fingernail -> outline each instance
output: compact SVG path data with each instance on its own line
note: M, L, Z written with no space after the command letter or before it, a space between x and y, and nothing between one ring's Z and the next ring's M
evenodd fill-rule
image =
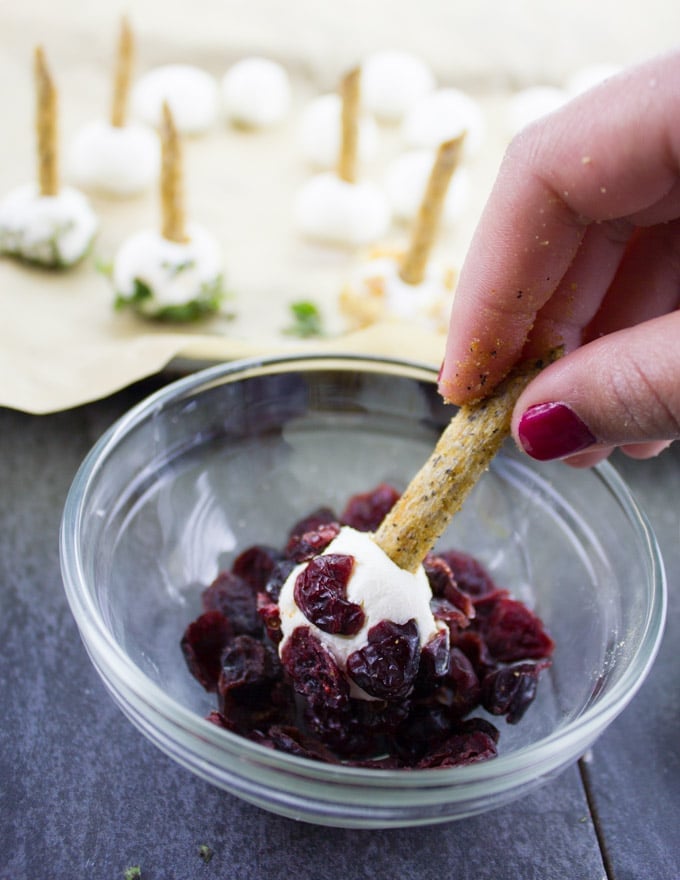
M522 447L531 457L541 461L563 458L583 450L595 443L596 439L590 430L567 404L550 402L536 405L528 408L521 417L518 428L519 439Z
M442 361L437 377L438 384L441 380L445 364L445 361Z

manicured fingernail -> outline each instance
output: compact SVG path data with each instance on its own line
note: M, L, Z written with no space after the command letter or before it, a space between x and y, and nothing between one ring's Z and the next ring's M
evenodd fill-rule
M596 439L590 430L567 404L550 402L533 406L525 411L519 423L518 432L520 442L524 450L532 457L541 461L563 458L583 450L595 443Z

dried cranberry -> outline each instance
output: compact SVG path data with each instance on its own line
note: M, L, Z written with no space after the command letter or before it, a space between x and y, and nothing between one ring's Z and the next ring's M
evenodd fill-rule
M430 602L430 608L435 619L446 623L449 628L453 630L457 630L464 629L469 626L470 620L464 613L445 598L433 598Z
M263 622L267 635L274 645L278 644L281 640L282 636L280 614L278 605L269 597L267 593L262 592L257 594L257 606L258 612Z
M221 668L221 655L233 632L230 622L220 611L212 610L204 613L189 625L183 635L180 645L189 670L207 691L216 691Z
M453 646L450 651L449 668L446 683L449 694L449 705L452 712L458 717L462 717L478 705L481 697L481 688L479 680L471 662L459 648Z
M347 672L359 687L372 696L389 700L402 699L408 695L412 689L418 669L420 656L418 627L415 620L411 619L402 625L386 620L381 621L370 629L367 634L367 645L350 654L347 659Z
M356 494L350 498L340 518L342 523L362 532L371 532L375 531L392 508L400 496L396 489L388 484L382 483L369 492Z
M447 707L437 702L421 703L416 704L406 721L397 731L391 742L392 749L409 765L414 764L450 736L453 730L452 719Z
M490 653L485 642L480 633L469 628L468 630L451 633L451 644L461 650L470 661L478 677L482 678L497 665Z
M459 589L453 571L443 556L428 554L425 559L423 565L426 574L434 597L446 600L461 611L468 618L472 618L475 614L474 606L469 595Z
M349 697L349 686L332 656L308 627L297 627L286 640L281 653L282 663L293 683L295 690L307 699L311 705L319 704L339 709L347 704Z
M281 589L296 564L293 560L286 558L275 564L265 587L265 592L273 602L278 602Z
M545 631L542 621L528 608L520 602L504 595L495 600L480 621L480 630L493 657L502 662L511 662L524 659L540 659L550 656L554 648L554 642Z
M328 507L320 507L302 519L296 522L287 535L289 539L303 534L307 532L315 531L322 526L333 523L337 523L338 519L333 510Z
M450 658L449 635L448 630L440 630L422 647L418 672L418 683L419 689L435 686L449 672Z
M268 734L271 745L277 750L309 759L323 761L327 763L338 763L338 760L329 749L324 746L319 740L304 735L297 727L290 725L272 725L269 729Z
M364 623L365 615L360 605L349 601L346 597L347 587L355 562L354 556L339 554L326 554L312 559L296 578L294 588L295 602L308 620L325 632L349 636L358 633Z
M247 687L258 686L271 683L281 676L280 667L276 653L261 642L248 635L239 635L232 639L224 649L221 659L221 669L218 685L219 693L223 696L228 692Z
M283 553L277 549L264 545L254 545L241 553L234 561L232 565L232 572L247 582L255 592L264 590L274 567L283 557Z
M272 722L280 719L279 707L271 697L272 688L281 680L282 671L275 651L251 636L241 635L234 638L224 650L221 661L222 666L218 684L219 710L226 722L236 731L262 729Z
M285 552L288 557L298 563L310 560L319 554L323 552L340 531L340 526L335 522L320 526L315 530L294 535L287 544Z
M550 661L541 661L537 663L523 662L499 668L485 676L482 685L482 704L486 710L495 715L505 715L508 723L513 724L519 721L535 698L538 680L541 670L550 665Z
M474 556L455 550L449 550L437 553L449 566L453 573L456 582L459 588L474 598L480 597L492 592L497 588L493 579L483 566Z
M431 752L419 760L416 765L417 769L440 768L468 765L495 757L497 753L496 743L493 737L483 730L472 730L467 732L456 733L447 739Z
M222 572L202 594L202 599L204 610L219 610L228 618L236 634L247 634L255 636L262 632L262 624L257 612L256 595L249 583L231 572Z

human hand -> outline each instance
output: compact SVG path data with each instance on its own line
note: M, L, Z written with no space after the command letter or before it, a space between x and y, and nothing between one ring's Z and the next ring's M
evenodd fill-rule
M511 430L518 444L538 459L564 458L573 465L589 466L606 457L616 445L635 458L654 455L680 435L680 220L680 52L674 52L621 73L519 133L508 148L463 267L455 297L439 387L445 399L460 405L487 393L522 356L536 356L557 345L564 344L565 356L545 369L525 390L515 408Z

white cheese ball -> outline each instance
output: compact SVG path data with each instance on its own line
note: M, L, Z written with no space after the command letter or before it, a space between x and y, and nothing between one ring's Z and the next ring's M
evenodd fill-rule
M74 188L64 187L54 196L43 196L34 182L13 189L0 204L0 251L16 256L27 261L54 267L66 267L77 263L87 252L98 230L98 219L85 196Z
M435 151L427 149L409 151L394 159L387 167L384 180L386 193L395 219L407 223L412 222L418 214L427 186L436 156ZM460 219L466 208L470 189L468 169L458 166L452 177L445 198L441 218L443 223L452 223Z
M223 103L227 118L237 125L252 128L266 128L281 123L289 113L292 99L289 77L283 66L274 61L258 57L242 59L232 66L225 74L221 83Z
M408 52L395 50L387 50L374 53L366 58L361 67L361 87L362 103L364 107L382 121L393 123L399 122L415 103L421 97L434 89L436 84L434 75L426 63L416 56Z
M214 126L218 115L220 99L218 85L215 79L206 72L192 65L180 64L170 64L152 69L139 78L132 89L131 98L131 109L134 116L155 128L161 124L163 103L167 101L178 131L185 134L200 134Z
M140 312L150 317L155 317L165 309L187 305L195 301L210 302L221 282L222 270L222 259L219 247L213 236L199 226L191 224L187 228L188 241L179 243L167 240L157 230L144 230L127 239L116 254L113 266L113 285L118 297L130 301L134 296L140 284L152 294L148 298L131 302Z
M366 645L368 631L384 619L401 625L414 618L418 629L421 650L440 630L430 608L431 590L427 577L422 566L413 574L399 568L372 539L369 534L345 526L321 555L337 554L354 556L355 562L347 587L347 600L361 606L365 616L364 624L356 635L350 636L331 634L320 629L309 620L295 602L294 592L296 579L309 563L304 562L294 568L281 589L279 600L282 639L279 645L280 654L293 631L298 627L308 627L333 656L341 671L346 671L347 656ZM375 699L351 682L351 696L362 699Z
M514 135L536 120L560 108L568 100L568 94L562 89L552 86L543 86L539 85L525 88L514 94L508 100L506 116L509 134Z
M311 238L328 243L352 246L373 243L387 232L391 218L387 200L383 192L372 182L348 183L330 172L311 177L301 188L297 195L294 208L296 226L303 234Z
M436 148L442 143L466 133L463 152L470 157L477 152L484 140L486 127L484 117L478 102L461 90L454 88L439 88L427 94L417 101L404 118L401 131L405 143L412 148Z
M67 163L70 175L76 183L85 188L110 195L129 196L138 194L146 190L157 181L160 169L160 142L156 131L147 125L133 122L123 126L115 126L103 120L98 120L85 125L76 133L69 152Z
M301 116L298 132L298 141L300 150L305 160L317 169L330 169L336 166L340 153L342 125L342 101L339 95L332 93L312 99L304 109ZM361 164L371 161L378 154L379 136L377 125L374 118L363 114L359 121L358 144L358 159Z

